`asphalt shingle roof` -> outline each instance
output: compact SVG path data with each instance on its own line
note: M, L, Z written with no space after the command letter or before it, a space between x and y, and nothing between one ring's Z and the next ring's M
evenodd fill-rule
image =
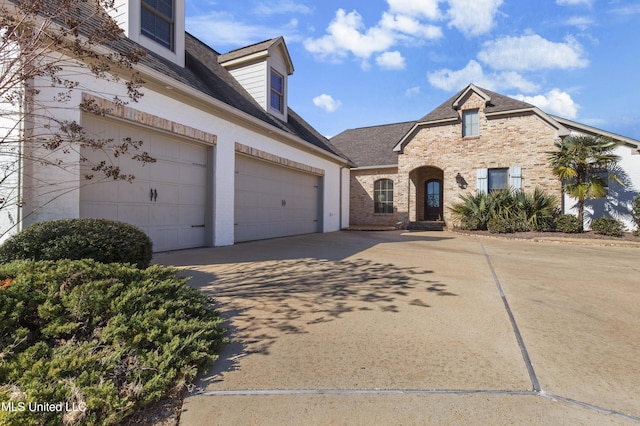
M407 122L368 127L346 130L330 139L331 143L347 156L359 167L370 166L397 165L398 160L397 155L393 150L394 146L407 134L416 123L415 121Z
M228 71L219 64L219 53L188 33L185 33L185 67L180 66L152 52L124 36L107 45L117 52L124 53L134 49L145 51L145 55L140 59L139 64L155 70L173 79L254 117L265 123L304 140L321 149L347 159L339 150L332 146L330 142L290 108L288 110L288 121L286 122L266 112ZM109 19L105 12L96 14L96 2L78 2L77 7L73 12L83 24L84 31L88 32L99 28L100 19ZM283 39L280 37L230 52L226 58L235 55L244 55L253 50L260 51ZM50 6L55 10L55 1Z
M478 87L478 89L482 91L492 99L485 109L486 114L533 108L533 105ZM453 104L467 89L467 87L454 95L442 104L418 121L423 122L428 122L452 119L458 119L458 112L453 108Z

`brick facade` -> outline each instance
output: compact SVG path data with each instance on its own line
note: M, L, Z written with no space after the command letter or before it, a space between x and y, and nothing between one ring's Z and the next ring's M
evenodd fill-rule
M376 168L378 169L355 170L351 170L350 187L350 210L349 223L355 225L396 225L398 221L398 209L397 211L398 200L396 195L398 192L398 174L396 168ZM383 214L374 212L374 183L380 179L391 179L394 183L394 214Z
M477 169L488 168L506 168L517 166L522 168L522 189L529 192L538 187L560 199L561 193L561 182L551 173L546 153L555 149L554 143L560 140L558 131L538 114L531 110L515 113L487 116L485 112L486 101L473 91L460 101L458 112L459 120L442 123L424 124L410 136L398 158L397 174L393 175L394 169L357 171L352 172L351 193L351 212L350 219L352 224L377 224L425 220L424 207L424 187L426 182L432 179L442 180L443 202L443 218L448 226L456 225L448 208L459 199L459 195L477 191ZM394 180L394 200L395 214L382 217L373 214L373 184L375 180L386 177ZM479 136L462 137L462 111L476 109L479 113ZM456 179L458 173L467 184L463 189Z

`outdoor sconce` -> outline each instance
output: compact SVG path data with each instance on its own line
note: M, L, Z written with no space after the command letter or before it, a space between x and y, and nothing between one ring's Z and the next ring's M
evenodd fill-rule
M456 182L461 189L466 189L468 185L468 184L464 178L460 173L457 173L456 177L455 178Z

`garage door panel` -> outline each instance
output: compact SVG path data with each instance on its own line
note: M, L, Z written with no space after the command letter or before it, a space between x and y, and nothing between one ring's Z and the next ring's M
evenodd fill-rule
M194 164L186 166L181 166L179 172L179 177L175 180L182 184L186 184L190 185L194 182L202 182L206 181L207 177L207 167L199 164Z
M186 226L199 226L205 224L204 217L200 208L195 206L180 206L178 215L179 219L179 224Z
M98 217L101 213L100 206L94 203L106 201L113 206L103 216L133 224L144 230L152 240L156 251L202 246L206 242L205 231L207 204L208 151L209 147L177 139L170 135L87 115L83 120L83 126L99 137L121 141L123 137L144 141L140 151L147 151L157 162L143 164L126 156L112 157L107 160L121 167L122 172L135 175L133 182L108 182L100 185L97 191L87 188L81 188L81 217ZM81 153L95 163L107 157L102 153L85 149Z
M255 159L238 155L236 159L235 206L235 241L246 241L318 232L320 225L319 219L321 198L320 187L320 177Z

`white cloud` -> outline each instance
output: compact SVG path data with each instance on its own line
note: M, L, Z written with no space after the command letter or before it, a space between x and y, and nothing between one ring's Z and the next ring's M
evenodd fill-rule
M481 35L490 31L495 26L495 17L498 12L498 8L502 5L503 0L448 0L449 6L448 16L450 20L449 26L456 28L468 37Z
M331 113L337 110L342 104L339 100L336 100L331 96L327 94L321 94L313 99L314 105L323 109L327 112Z
M383 28L400 33L397 35L404 34L423 39L438 39L443 35L440 27L433 25L423 23L412 17L405 15L393 14L385 12L383 15L379 25Z
M478 55L478 59L492 68L500 70L511 70L528 71L544 69L562 69L581 68L586 66L590 63L584 56L582 47L575 39L568 37L564 43L558 43L547 40L536 34L532 34L519 37L508 36L484 43L483 49Z
M350 52L357 57L367 60L373 53L385 51L395 43L395 38L390 31L377 27L373 27L365 31L361 15L356 11L346 13L343 9L339 9L333 21L329 24L326 35L317 39L307 39L304 43L307 50L323 59L345 58Z
M420 86L416 86L411 88L410 88L405 91L405 96L410 97L416 96L421 94L421 88Z
M428 73L428 80L432 86L447 91L457 91L464 87L470 83L474 83L488 89L493 89L489 87L485 79L482 67L477 61L471 60L463 69L456 71L448 69L442 69L434 72Z
M296 41L301 39L300 35L297 29L297 20L293 19L286 25L281 27L270 25L256 25L244 23L231 14L223 12L213 12L208 14L190 17L186 19L186 28L198 38L212 47L221 46L226 46L243 47L264 40L282 35L289 42ZM215 21L215 25L210 24Z
M352 55L363 61L363 68L368 68L368 60L373 54L385 54L394 46L400 43L418 44L425 41L437 39L443 36L442 31L439 27L420 20L419 16L430 13L424 1L400 0L402 1L390 1L390 11L384 12L376 25L368 28L364 24L362 17L357 11L347 12L340 8L326 29L326 34L318 38L309 38L304 41L305 48L319 59L324 60L340 61ZM422 12L418 13L414 11L421 8ZM409 12L417 13L410 17ZM382 65L387 64L383 59Z
M433 20L439 19L441 15L439 8L439 2L442 0L387 0L390 12L407 16L414 16L421 17Z
M511 89L516 89L526 93L530 93L540 89L537 85L529 81L517 72L509 71L487 74L480 63L472 59L463 69L459 70L442 69L434 72L428 73L428 80L432 86L450 92L459 90L472 83L484 88L497 91Z
M378 56L376 60L377 65L384 69L395 70L400 70L405 69L406 65L405 59L398 50L391 52L385 52Z
M574 101L568 93L564 92L556 88L543 95L530 96L518 95L512 97L514 98L529 103L538 107L545 112L563 117L569 119L573 119L577 117L579 106Z
M257 4L252 11L255 14L264 15L268 16L278 14L288 14L293 13L306 14L310 14L314 11L311 7L296 2L292 0L282 0L280 1L276 1L262 2Z
M582 5L591 6L593 2L593 0L556 0L557 5L566 6Z
M595 23L595 22L592 18L585 16L576 16L568 18L565 22L565 25L574 26L582 30L586 29Z

